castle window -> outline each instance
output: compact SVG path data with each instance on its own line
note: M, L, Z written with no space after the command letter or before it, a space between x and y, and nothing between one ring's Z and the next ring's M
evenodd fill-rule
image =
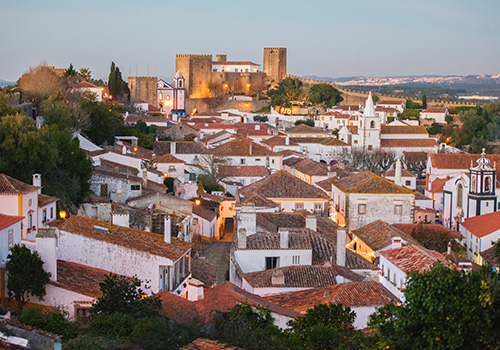
M459 183L457 187L457 202L456 204L457 208L462 208L463 198L463 187L461 183Z

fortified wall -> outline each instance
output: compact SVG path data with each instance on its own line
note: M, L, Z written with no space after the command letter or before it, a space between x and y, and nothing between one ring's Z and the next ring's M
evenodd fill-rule
M151 105L157 107L157 77L128 77L128 85L130 92L130 98L132 102L146 102Z

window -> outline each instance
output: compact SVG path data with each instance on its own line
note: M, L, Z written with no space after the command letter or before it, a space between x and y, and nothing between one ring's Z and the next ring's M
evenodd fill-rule
M486 192L490 192L490 177L486 177L485 180L484 191Z
M28 215L28 229L31 229L33 225L33 214L30 212Z
M108 195L108 185L106 184L101 184L100 193L101 191L100 195L104 197L107 197Z
M47 212L45 208L42 212L42 221L44 224L47 220Z
M292 256L292 264L295 265L299 265L300 263L300 256L298 255L296 256Z
M368 150L371 150L369 151L373 150L373 146L372 145L368 145Z
M255 161L255 162L259 162L262 160L260 158L256 158Z
M461 183L459 183L457 187L457 200L456 204L457 208L462 208L463 198L463 187Z
M139 185L131 185L131 190L133 191L137 191L141 190L141 186Z
M370 126L370 128L374 129L375 127L375 122L373 121L371 121Z
M175 171L176 170L175 166L171 165L170 165L168 170L171 171Z
M295 203L295 210L298 211L303 210L304 208L304 203Z
M53 219L54 217L54 210L53 209L55 208L51 207L50 210L50 219Z
M411 181L410 180L406 180L405 183L406 186L410 186L411 185Z
M12 229L11 228L8 232L8 245L9 249L13 247L14 243L14 230Z
M314 203L314 211L319 212L323 211L322 210L322 204L320 203Z
M279 257L266 257L265 260L266 269L271 269L278 268L279 266Z
M246 161L243 157L241 160L240 158L240 164L243 165L247 162Z
M159 97L160 100L164 99L163 98L163 93L160 92Z
M193 225L197 225L198 223L198 218L193 218Z
M358 204L358 213L359 215L363 215L366 214L366 204Z
M178 84L179 88L182 88L183 86L183 81L181 80L180 79Z
M394 214L399 215L403 214L402 213L402 205L395 205L394 208Z

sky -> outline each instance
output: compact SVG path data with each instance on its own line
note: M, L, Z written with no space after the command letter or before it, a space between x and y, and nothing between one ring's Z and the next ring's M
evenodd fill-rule
M175 54L227 54L229 60L251 61L263 64L263 47L287 47L287 73L295 75L314 75L323 77L429 75L500 74L500 0L350 0L346 1L328 0L254 0L250 1L202 0L120 0L88 0L84 1L58 0L0 0L0 79L15 81L32 66L45 62L49 65L67 68L71 62L75 68L90 68L93 78L107 80L111 61L115 62L125 76L155 76L168 79L175 73Z

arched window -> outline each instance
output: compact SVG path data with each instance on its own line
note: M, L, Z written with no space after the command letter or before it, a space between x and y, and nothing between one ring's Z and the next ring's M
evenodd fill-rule
M474 175L472 176L471 185L471 192L476 192L476 176Z
M490 177L486 177L485 179L484 190L486 192L490 192Z
M459 183L457 187L457 202L456 204L457 208L462 208L463 198L463 187L461 183Z
M375 121L371 121L370 126L371 129L374 129L375 127Z

